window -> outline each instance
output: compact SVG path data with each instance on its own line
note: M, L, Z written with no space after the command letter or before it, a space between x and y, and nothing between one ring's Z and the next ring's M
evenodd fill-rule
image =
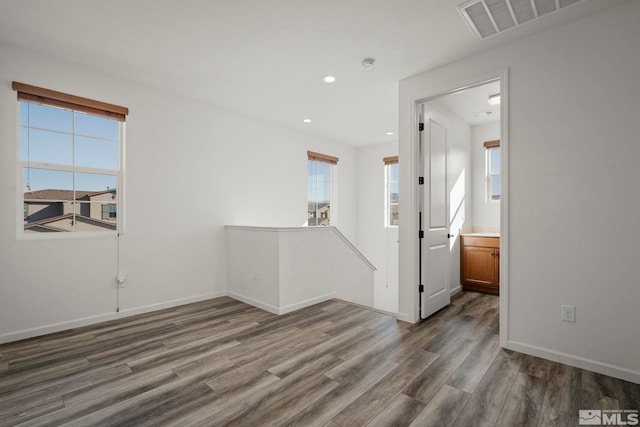
M335 171L334 169L338 162L339 158L309 151L308 152L308 220L307 222L308 226L328 226L335 222L335 206L333 202L333 193L332 188Z
M23 217L20 228L24 234L44 234L78 232L118 232L118 208L121 204L121 160L123 123L128 109L14 82L12 87L18 91L19 113L19 166L23 172L20 192L23 205Z
M117 216L116 215L117 210L116 209L117 204L105 204L107 205L102 205L102 213L101 218L104 220L115 220Z
M486 168L487 190L487 201L499 201L500 199L501 186L500 179L500 158L501 154L500 149L500 140L488 141L484 143L486 150Z
M383 158L385 165L385 227L391 227L398 226L399 222L399 203L398 192L399 188L398 163L398 156L397 156Z

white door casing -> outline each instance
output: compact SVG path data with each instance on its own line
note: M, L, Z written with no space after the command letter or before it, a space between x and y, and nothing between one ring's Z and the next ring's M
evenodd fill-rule
M450 293L448 287L448 273L450 260L449 239L448 203L447 180L447 127L431 117L425 104L421 104L420 118L423 125L423 130L419 132L420 173L424 178L424 184L418 187L420 201L419 205L421 221L420 228L423 232L423 236L420 240L421 254L420 265L423 290L420 295L420 318L426 318L450 303Z

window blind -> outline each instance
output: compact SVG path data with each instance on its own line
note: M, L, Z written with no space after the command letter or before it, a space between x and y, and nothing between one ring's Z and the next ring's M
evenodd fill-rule
M491 141L488 141L484 142L484 147L487 149L491 148L500 147L500 140L495 140Z
M339 159L336 157L323 154L310 151L307 151L309 161L310 160L315 160L329 163L333 164L337 164Z
M14 81L12 84L12 89L17 91L18 100L23 101L70 109L90 114L124 122L128 113L128 108L63 93Z
M392 157L387 157L383 158L383 161L385 165L393 164L397 164L398 162L398 156L390 156Z

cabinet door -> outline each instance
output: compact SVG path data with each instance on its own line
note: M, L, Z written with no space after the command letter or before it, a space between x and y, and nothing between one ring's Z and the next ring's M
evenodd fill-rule
M496 267L496 257L494 248L476 247L465 246L463 250L464 251L463 270L463 276L462 281L466 284L474 284L488 286L493 286L497 283L495 275Z

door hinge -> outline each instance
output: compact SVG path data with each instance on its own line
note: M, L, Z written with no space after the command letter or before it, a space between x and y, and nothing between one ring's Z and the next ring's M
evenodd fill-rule
M424 177L418 177L418 183L419 185L423 185L424 183Z
M419 131L423 131L424 129L424 123L419 123L418 131L419 129Z
M419 232L419 238L422 239L424 238L424 232L425 231L421 230Z
M424 292L424 285L420 284L419 287L419 292L422 293Z

